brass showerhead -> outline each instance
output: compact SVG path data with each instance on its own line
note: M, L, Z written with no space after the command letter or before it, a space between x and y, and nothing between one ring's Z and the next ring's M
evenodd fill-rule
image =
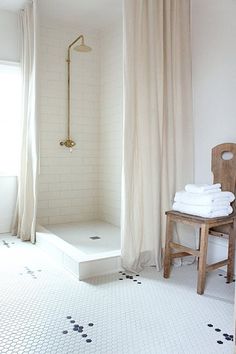
M92 50L91 47L88 46L84 44L84 38L82 34L81 37L81 44L75 47L74 48L75 51L82 52L88 52Z

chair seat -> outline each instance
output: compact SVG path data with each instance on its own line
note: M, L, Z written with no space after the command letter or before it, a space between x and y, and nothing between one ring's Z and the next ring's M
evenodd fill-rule
M219 225L224 225L233 223L236 216L236 212L228 216L224 216L215 218L207 218L189 214L184 213L172 210L170 210L165 212L166 215L171 216L174 220L179 221L181 220L182 223L190 224L206 224L212 227Z

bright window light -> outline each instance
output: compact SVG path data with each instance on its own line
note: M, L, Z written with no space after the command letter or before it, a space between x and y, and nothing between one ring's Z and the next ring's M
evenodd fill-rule
M21 93L22 89L21 82L21 73L19 64L4 62L0 62L0 175L14 176L18 175L19 163L20 142L21 100Z

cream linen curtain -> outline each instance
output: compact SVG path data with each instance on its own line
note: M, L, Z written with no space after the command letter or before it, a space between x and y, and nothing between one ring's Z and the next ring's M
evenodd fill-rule
M190 35L190 0L124 0L124 121L123 166L122 217L122 263L125 268L131 271L139 271L146 266L155 265L159 271L161 267L161 247L164 242L165 224L165 216L164 212L170 208L175 191L181 188L193 178L193 146L191 68Z
M15 220L13 227L13 234L16 235L24 241L28 241L35 242L36 209L37 201L37 195L36 191L37 181L37 168L38 160L37 137L37 123L36 100L36 25L36 1L27 4L24 9L20 13L21 39L21 63L23 84L22 93L23 97L22 102L22 121L21 144L21 153L20 168L18 180L18 191Z

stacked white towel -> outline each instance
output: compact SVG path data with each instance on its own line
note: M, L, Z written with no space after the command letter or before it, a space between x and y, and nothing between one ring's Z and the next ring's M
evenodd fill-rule
M219 183L211 185L203 184L199 185L189 184L185 186L185 190L176 193L174 199L173 210L193 215L210 218L225 216L230 215L233 211L233 210L230 204L234 201L235 197L233 193L224 191L221 191L221 185Z

